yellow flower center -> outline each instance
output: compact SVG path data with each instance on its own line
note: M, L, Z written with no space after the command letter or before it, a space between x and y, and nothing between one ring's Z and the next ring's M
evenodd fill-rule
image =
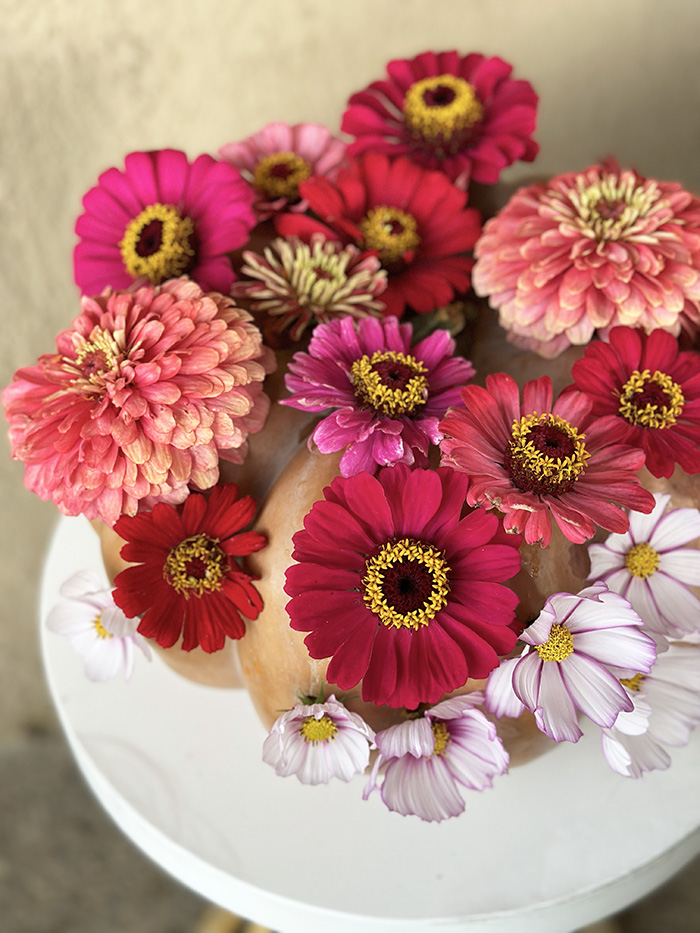
M517 487L524 491L531 491L537 495L558 495L567 491L585 471L587 461L590 456L585 447L585 435L581 434L563 418L549 413L540 415L534 413L513 423L512 437L504 464Z
M326 713L320 719L313 716L306 717L301 723L299 730L305 741L314 744L334 740L338 731L337 727L333 721Z
M625 558L625 565L630 574L642 579L644 579L654 573L659 566L660 558L660 554L647 543L640 543L631 548Z
M424 374L428 371L424 364L410 355L394 351L376 351L370 358L366 355L352 363L350 374L357 400L362 405L392 417L412 413L419 407L425 404L428 396L428 381Z
M625 173L621 176L614 174L604 175L596 184L586 185L586 180L580 175L576 180L576 193L572 193L572 199L578 215L578 225L584 235L603 241L618 240L632 235L636 232L636 226L651 210L661 197L661 193L655 182L647 181L641 185L632 173Z
M167 583L173 587L177 593L188 599L191 595L201 597L208 592L215 592L221 589L224 575L227 569L227 557L219 545L218 541L202 533L185 539L170 551L164 564L163 575Z
M623 417L635 426L656 429L664 429L674 425L683 410L685 399L680 386L668 375L657 370L652 374L646 369L642 371L635 370L622 388L619 410Z
M448 575L450 570L442 552L430 544L408 538L403 538L382 546L377 554L367 559L365 563L365 574L362 581L364 589L363 598L370 611L377 615L384 625L415 630L429 623L446 604L449 591Z
M639 692L646 677L640 672L629 678L624 678L620 680L621 684L633 692Z
M444 721L435 720L431 722L431 726L435 741L435 747L432 755L442 756L445 752L451 740L450 734Z
M104 627L102 623L102 613L100 612L95 618L92 623L95 629L96 634L100 639L105 640L113 638L113 634Z
M534 646L540 658L544 661L553 661L560 662L564 660L572 654L574 650L573 643L573 636L566 626L559 624L552 625L548 639L544 644Z
M193 243L195 228L192 220L188 217L183 217L174 206L156 203L147 207L127 225L123 238L119 244L124 264L129 274L134 278L146 277L152 284L159 284L164 280L182 275L191 268L195 254Z
M405 95L403 109L404 117L407 128L415 140L429 144L439 157L452 154L460 149L469 130L483 118L483 107L471 85L461 78L449 73L420 80L410 86Z
M364 239L357 244L364 249L377 251L381 262L385 266L401 261L408 262L420 243L416 220L413 216L395 207L381 205L369 210L366 216L358 223Z
M299 185L311 175L311 165L305 160L293 152L277 152L260 160L255 167L253 181L254 186L268 198L272 200L283 197L289 200L299 200Z

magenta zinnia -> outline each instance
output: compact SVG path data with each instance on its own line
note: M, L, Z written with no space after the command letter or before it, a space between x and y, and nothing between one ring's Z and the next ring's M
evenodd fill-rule
M323 454L346 449L340 462L340 473L346 476L401 462L426 466L430 444L437 444L442 437L437 425L449 406L459 401L460 388L475 373L471 364L462 358L453 356L455 345L446 330L438 330L411 347L412 329L410 324L400 324L394 316L379 320L365 319L355 323L348 317L316 328L307 353L297 353L289 365L284 384L292 395L282 403L306 411L333 410L317 425L310 439Z
M126 292L106 292L103 296L82 299L82 312L57 339L57 353L41 355L37 366L20 369L3 393L14 457L25 462L25 485L43 499L50 499L66 514L99 518L112 525L121 514L130 514L156 501L181 502L191 486L207 489L219 480L218 456L241 463L247 450L246 437L262 429L270 403L261 388L266 372L275 364L249 314L218 293L205 294L195 283L182 279Z
M293 630L310 632L304 641L312 658L331 658L325 677L342 690L352 690L362 681L362 699L378 704L415 709L419 704L436 702L444 693L463 685L469 677L485 677L516 644L514 612L518 596L501 583L515 574L520 566L517 536L506 541L497 517L478 510L460 518L467 478L449 469L412 471L402 463L372 476L365 472L349 478L337 477L305 518L304 529L294 535L293 565L288 569L285 590L291 598L287 606Z
M679 352L676 339L665 331L655 330L648 336L636 329L617 327L610 332L608 344L597 340L586 348L584 358L573 364L572 373L576 388L588 395L592 402L594 415L605 420L616 440L642 448L646 456L645 466L655 476L671 477L677 462L686 473L700 473L700 356L694 352Z
M249 575L244 572L236 560L265 546L265 537L255 531L242 531L254 518L256 503L249 495L239 499L234 483L215 487L208 498L198 493L191 494L180 509L159 502L152 511L123 517L116 523L115 530L126 542L121 551L122 558L135 564L118 574L115 580L114 602L130 617L143 616L137 630L163 647L172 647L182 636L182 649L188 651L198 646L208 653L223 648L226 637L237 639L246 634L243 617L256 619L264 604Z
M308 240L314 232L376 254L388 276L388 286L382 297L387 313L401 316L408 307L419 313L427 313L451 301L454 295L469 290L473 260L466 254L473 246L481 230L477 211L466 207L466 193L457 189L442 173L428 171L402 158L392 161L380 154L372 153L340 171L334 184L326 178L312 178L302 183L300 189L315 216L284 214L277 219L277 229L285 236L296 235Z
M298 191L300 183L313 175L334 179L345 158L346 144L335 137L322 125L306 123L292 125L275 121L244 140L223 146L219 151L220 157L235 166L253 187L256 193L255 210L260 222L281 211L303 212L309 207Z
M495 506L503 512L505 529L522 532L528 543L550 544L552 516L568 539L579 544L593 536L596 525L617 533L626 531L629 523L623 507L649 513L654 505L653 495L642 488L636 475L645 460L641 449L610 443L605 426L591 417L591 403L581 392L565 392L553 403L552 381L547 377L525 383L521 405L517 383L504 372L486 377L486 388L470 385L461 390L462 404L451 409L441 423L443 462L469 474L470 483L467 498L469 505Z
M172 149L152 152L136 152L126 156L124 171L112 167L99 177L97 186L89 190L83 199L84 212L76 221L76 232L81 239L74 251L75 281L84 294L98 294L106 287L126 290L134 281L158 284L186 273L204 289L227 293L234 276L228 253L244 245L255 222L252 204L255 192L233 166L202 154L191 164L184 153Z
M440 53L426 52L413 59L391 61L387 66L388 79L373 82L367 89L352 95L342 121L342 129L356 138L347 151L355 156L372 150L393 156L405 155L423 166L442 171L462 188L471 181L494 184L503 169L517 160L533 161L539 148L531 138L536 122L537 96L528 81L511 80L512 66L498 57L488 58L477 52L461 57L454 51Z
M488 221L475 249L474 290L488 298L513 343L552 358L571 345L588 343L597 329L604 335L614 325L638 326L649 332L660 327L678 336L682 327L696 331L700 317L700 201L677 184L657 182L610 162L581 172L557 176L548 183L521 188L497 216Z
M380 297L386 287L386 274L376 256L364 254L354 245L343 246L338 242L314 234L309 245L295 237L275 239L261 254L250 251L244 251L241 280L232 286L231 295L246 299L252 312L276 319L273 331L280 332L289 327L290 338L297 341L307 327L347 315L359 318L380 313L385 309Z

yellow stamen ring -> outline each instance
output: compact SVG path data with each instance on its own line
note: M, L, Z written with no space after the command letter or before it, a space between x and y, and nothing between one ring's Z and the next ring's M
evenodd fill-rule
M413 137L419 141L438 142L450 149L449 143L483 119L483 106L477 96L473 87L465 80L455 75L444 74L419 80L410 86L405 95L403 109L406 126Z
M562 417L549 413L540 415L534 413L514 422L512 428L512 437L506 459L506 464L518 488L540 494L562 494L584 473L590 455L585 446L585 435L581 434ZM564 452L564 456L559 455L560 450Z
M190 268L195 254L192 244L195 229L193 221L188 217L183 217L174 206L155 203L146 208L136 217L129 222L119 246L126 271L134 278L146 277L152 284L159 284L164 280L182 275Z
M335 740L338 730L337 726L327 714L323 714L321 718L317 718L313 716L306 717L300 724L299 731L305 741L314 744Z
M436 756L441 756L445 753L447 748L451 741L451 737L445 722L440 720L432 720L431 726L435 742L435 747L432 754Z
M417 229L417 222L413 216L395 207L381 205L369 210L367 214L358 224L364 239L357 244L363 249L376 250L383 265L394 263L404 258L406 254L414 253L421 241Z
M429 544L408 538L384 544L378 553L366 560L363 581L363 599L370 611L377 615L384 625L399 628L404 627L416 630L432 621L440 610L446 605L449 589L448 576L450 569L441 551ZM411 590L414 580L418 580L418 591L425 590L425 598L413 609L406 608L413 603ZM403 598L404 605L395 605Z
M623 686L634 692L639 692L645 679L645 675L640 672L629 678L623 678L619 681Z
M682 412L685 400L680 386L668 375L657 370L652 374L648 368L642 371L635 370L622 388L619 410L620 414L633 425L655 429L664 429L673 425Z
M227 557L219 545L218 541L202 533L185 539L170 551L163 567L163 575L167 583L187 599L192 595L201 598L205 593L220 591L227 567Z
M104 627L102 623L102 614L101 612L93 619L92 623L95 629L96 634L100 639L105 640L113 638L113 634Z
M299 185L311 175L311 165L296 153L289 151L283 151L269 155L258 162L254 170L253 181L254 186L267 197L274 200L282 197L296 201L299 197Z
M564 660L572 654L574 650L573 643L573 636L567 627L561 624L554 624L551 629L549 636L546 642L540 645L534 647L542 661L553 661L560 662Z
M639 578L644 579L655 572L659 565L660 557L659 553L655 550L647 543L639 543L630 549L625 558L625 565L630 574Z
M428 395L427 366L409 354L393 351L376 351L370 358L366 354L352 364L350 373L356 397L361 404L392 417L412 413L420 406L425 405Z

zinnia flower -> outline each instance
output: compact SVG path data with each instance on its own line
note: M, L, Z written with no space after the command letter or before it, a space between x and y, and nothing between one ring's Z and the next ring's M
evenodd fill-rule
M486 388L470 385L461 390L462 404L449 410L439 427L446 435L440 443L444 463L466 472L470 479L467 501L471 505L495 506L505 513L504 528L523 532L527 543L550 544L552 516L568 540L579 544L593 536L596 524L610 531L621 532L628 530L628 518L619 506L650 513L654 503L653 495L642 488L636 475L645 460L642 450L610 443L606 428L590 416L591 401L579 392L564 392L553 405L552 381L547 377L525 383L521 406L516 382L504 372L486 377Z
M115 606L110 589L104 586L95 571L85 570L75 574L60 587L61 601L51 608L45 623L50 631L67 637L76 653L82 658L86 675L93 681L107 681L123 670L125 679L130 679L134 665L135 647L139 648L149 661L151 656L147 642L137 631L137 622L126 617L122 610Z
M326 178L312 178L301 184L300 189L318 219L298 214L284 214L277 219L277 230L285 236L297 235L307 240L316 232L377 254L388 275L388 286L382 297L387 313L401 316L407 306L419 313L426 313L451 301L455 294L468 291L473 260L465 253L473 247L480 230L479 214L466 206L466 193L457 189L443 174L428 171L402 158L392 162L385 156L371 152L360 162L353 161L348 168L340 171L334 184Z
M649 332L660 327L678 336L681 326L696 330L700 314L700 201L675 183L661 183L621 169L611 162L520 189L494 218L488 221L475 250L474 289L478 295L488 296L512 342L551 358L573 344L587 344L597 329L604 336L613 325L638 326Z
M293 565L287 569L285 590L291 598L287 606L293 630L310 632L304 641L312 658L331 658L325 677L342 690L351 690L362 680L362 699L379 704L414 709L421 703L435 703L444 693L463 685L469 677L484 677L515 644L514 611L518 597L501 583L515 574L520 567L519 540L500 543L505 537L497 517L478 510L460 519L467 477L450 470L411 470L402 463L374 477L365 472L349 478L336 477L305 518L304 529L294 535Z
M378 298L386 287L386 274L376 256L364 254L354 245L343 246L338 242L314 234L309 245L295 237L274 239L262 256L249 250L243 253L242 280L232 286L231 295L246 298L252 312L278 318L274 330L279 333L288 327L292 340L298 340L307 326L347 315L358 318L382 312L385 304Z
M491 787L493 777L507 771L509 759L495 728L475 706L483 700L483 695L476 693L449 699L426 711L422 718L407 721L391 727L377 734L376 741L379 752L368 784L363 794L365 800L373 790L379 788L383 802L390 810L406 815L416 815L426 821L439 821L461 814L465 805L459 790L460 785L475 790ZM383 771L383 781L379 784L378 777Z
M135 281L155 284L187 274L204 289L227 293L234 276L228 253L246 244L255 219L252 205L254 191L232 165L202 154L191 164L183 152L171 150L132 153L126 157L124 172L112 167L100 176L97 186L89 190L83 199L84 213L78 218L75 228L80 240L74 251L75 281L84 294L98 294L106 287L125 290Z
M604 543L590 544L588 549L591 561L590 578L604 580L609 588L625 597L641 617L650 632L672 638L700 632L700 601L688 587L700 585L700 551L687 545L700 537L700 512L694 508L682 508L665 512L671 495L656 494L655 507L648 516L631 513L628 533L609 536Z
M182 635L182 649L188 651L198 646L208 653L222 649L226 637L237 639L245 635L245 624L241 616L254 620L264 604L253 583L254 578L243 571L236 560L262 548L267 541L258 531L241 531L254 517L257 503L249 496L239 498L236 484L225 484L214 488L208 498L193 492L179 509L159 502L151 511L123 517L115 524L115 532L127 541L121 550L121 558L136 565L121 571L115 578L114 601L129 617L143 616L137 630L163 647L172 647Z
M667 652L658 657L650 673L637 675L621 680L635 706L634 711L620 714L613 727L602 731L602 747L606 759L611 768L626 777L639 778L647 771L668 768L672 761L666 747L680 747L688 744L692 732L700 722L700 694L697 687L700 682L700 649L694 645L671 644ZM647 728L641 732L636 726L640 706L647 721Z
M475 52L463 57L454 51L440 53L426 52L413 59L391 61L387 66L388 80L375 81L366 89L352 95L342 120L342 129L357 138L347 149L353 156L374 150L391 156L406 155L423 166L443 172L460 186L466 188L470 180L490 184L497 182L503 169L517 160L532 161L540 148L531 138L536 122L537 96L529 82L511 79L512 66L497 57L489 58Z
M370 747L374 747L374 732L359 715L349 711L331 695L326 701L307 705L299 703L276 720L263 744L263 760L274 768L276 773L283 777L295 775L301 783L314 785L328 782L335 777L347 782L355 775L364 771L368 765Z
M205 489L217 482L219 455L239 464L245 458L247 434L261 430L270 405L261 384L274 362L249 314L218 293L204 294L196 284L183 278L129 292L106 291L102 296L82 299L82 312L57 339L57 353L40 356L37 366L20 369L3 393L14 457L25 462L25 485L44 499L51 499L66 514L99 518L112 525L121 514L131 514L155 501L180 502L187 496L188 484Z
M368 318L355 323L348 317L317 327L306 353L297 353L289 365L285 383L292 396L281 403L303 410L316 411L335 409L318 424L310 438L323 454L347 448L340 462L340 474L347 476L363 471L374 472L377 467L401 462L426 466L429 445L438 443L441 437L438 424L448 407L459 399L460 386L474 375L473 366L462 358L453 356L455 345L446 330L437 330L411 348L412 326L399 323L395 317L378 320Z
M523 706L534 713L538 728L555 741L578 741L582 733L577 721L577 708L602 728L611 728L620 712L630 712L634 706L612 669L627 668L649 674L656 655L654 641L641 631L642 621L626 600L599 582L582 589L578 594L558 593L549 598L537 619L520 635L526 647L519 658L506 660L490 675L486 688L486 709L497 716L519 714Z
M275 122L266 125L263 129L242 141L225 145L219 151L219 156L236 167L255 190L256 198L254 205L258 220L262 221L281 211L305 212L308 203L299 194L299 184L311 176L324 176L333 180L345 160L346 144L334 136L323 126L312 123L290 125L283 122Z
M687 474L700 472L700 358L696 352L679 352L676 339L666 331L656 330L647 336L641 331L624 327L615 327L609 333L609 343L595 341L586 348L584 358L574 362L572 374L576 387L590 397L595 417L608 419L610 430L618 441L642 447L646 456L645 466L655 476L671 477L677 462Z

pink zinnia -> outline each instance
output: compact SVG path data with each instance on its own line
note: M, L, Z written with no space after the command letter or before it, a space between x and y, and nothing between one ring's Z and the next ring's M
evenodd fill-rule
M693 351L679 352L677 340L666 331L656 330L647 335L636 329L617 327L610 331L608 344L597 340L587 347L583 359L574 362L572 373L576 388L591 397L593 416L604 419L616 441L641 447L646 455L645 467L655 476L671 477L677 462L686 473L700 473L700 356Z
M407 306L419 313L427 313L451 301L455 294L468 291L473 260L465 253L473 247L480 231L479 212L466 207L467 197L441 173L428 171L403 158L392 161L379 153L371 153L340 171L334 184L326 178L312 178L302 184L300 189L316 219L309 216L284 214L277 219L277 228L282 235L297 235L307 240L317 232L346 244L353 243L363 250L376 252L388 276L387 290L381 295L387 314L402 315Z
M365 318L356 323L349 317L316 327L307 353L297 353L289 365L284 384L292 395L282 403L306 411L334 410L319 422L310 439L323 454L346 449L340 462L340 474L347 476L400 462L425 466L430 444L438 444L442 436L437 425L450 405L459 401L460 387L472 377L474 370L468 361L454 355L455 345L446 330L438 330L411 347L412 329L410 324L400 324L394 316L380 320Z
M84 213L78 218L75 228L80 240L74 251L75 281L84 294L98 294L106 287L126 290L133 282L159 284L168 279L187 274L205 290L226 293L235 278L228 253L244 245L255 222L252 204L255 192L233 166L202 154L191 164L184 153L172 149L150 152L136 152L126 156L124 171L112 167L99 177L97 186L89 190L83 199Z
M517 160L533 161L539 146L531 139L536 123L537 96L529 82L511 79L512 66L499 58L473 53L463 57L451 51L439 53L426 52L413 59L391 61L387 66L388 80L375 81L366 89L352 95L342 121L342 129L357 138L348 148L350 154L359 155L371 150L392 156L403 155L428 168L440 170L461 187L466 187L471 179L477 182L491 184L497 181L503 169Z
M677 184L657 182L609 162L581 172L557 176L548 183L521 188L495 217L488 221L475 249L474 288L478 295L487 296L514 344L552 358L572 344L586 344L597 330L604 334L615 325L638 326L649 332L660 327L678 336L682 326L695 332L700 320L700 201Z
M503 512L505 529L522 532L527 543L550 544L552 516L568 539L579 544L593 536L596 524L617 533L626 531L630 522L621 507L649 513L654 505L653 495L642 488L636 474L645 461L642 450L609 442L605 426L591 416L591 402L580 392L564 392L553 405L552 381L546 376L524 385L522 405L516 381L503 372L486 377L486 388L470 385L461 390L462 404L449 410L439 427L445 435L440 443L444 463L467 473L470 481L467 500L470 505L495 506Z
M435 703L447 692L463 685L469 677L485 677L516 644L514 613L518 596L502 583L520 570L519 537L505 539L498 517L477 510L461 518L467 478L451 470L412 470L401 463L374 476L364 473L334 480L304 519L304 529L294 535L293 565L287 570L285 590L291 598L287 608L293 629L310 633L304 641L312 658L331 658L325 677L343 691L355 689L361 681L364 701L414 709L421 703Z
M180 502L188 495L188 485L206 489L218 481L220 456L238 463L245 459L247 435L262 429L269 405L261 384L274 362L249 314L218 293L204 294L196 284L184 278L127 292L106 291L102 296L82 299L82 312L57 339L57 353L40 356L37 366L20 369L3 393L14 457L25 462L25 485L44 499L51 499L66 514L99 518L112 525L117 519L155 501Z
M256 192L255 209L259 222L282 211L304 212L308 206L306 201L300 197L299 184L312 176L323 176L334 179L345 160L346 144L334 136L323 126L312 123L289 124L282 122L273 122L243 141L227 144L219 150L220 157L237 168L245 179L250 182Z

